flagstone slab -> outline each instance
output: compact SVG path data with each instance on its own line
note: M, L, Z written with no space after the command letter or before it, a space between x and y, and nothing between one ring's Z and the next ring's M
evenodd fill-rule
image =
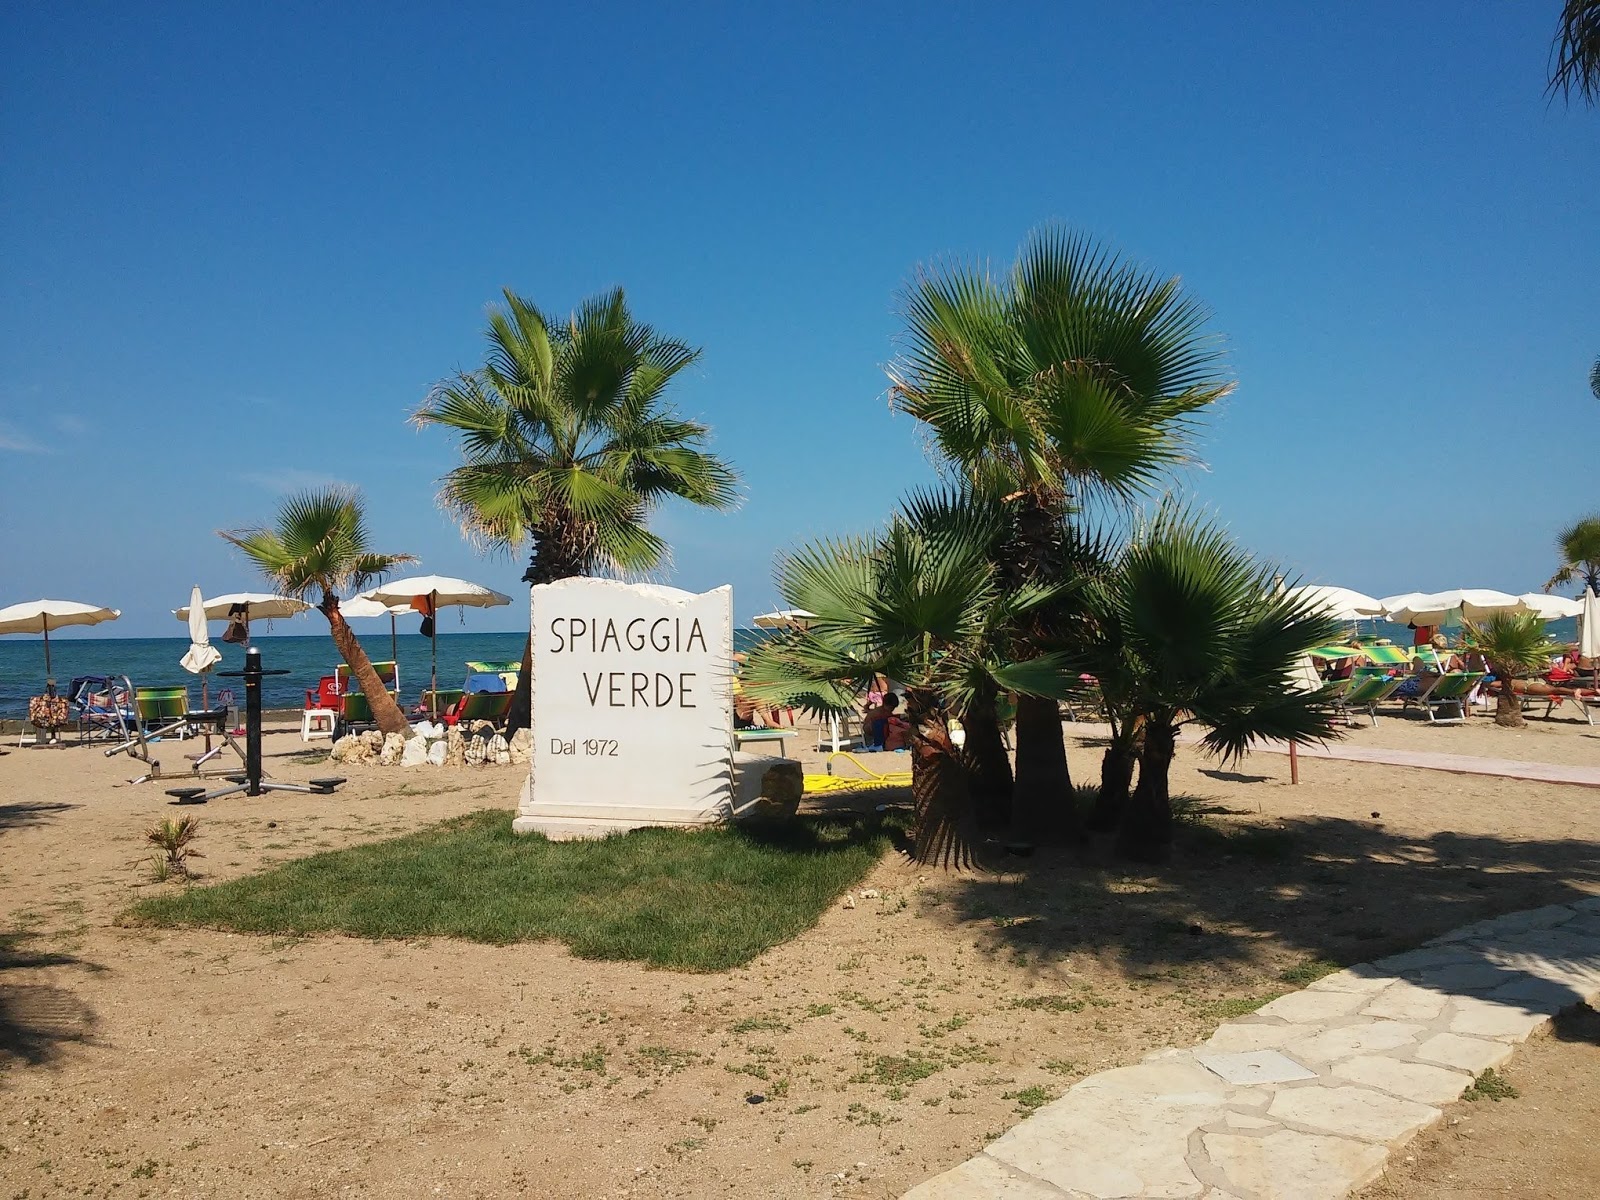
M1423 1042L1417 1049L1414 1057L1423 1061L1457 1068L1475 1075L1487 1069L1500 1066L1512 1056L1513 1051L1507 1043L1466 1036L1446 1032L1437 1034Z
M1418 1063L1399 1061L1383 1055L1349 1058L1333 1067L1331 1073L1336 1077L1386 1092L1395 1096L1429 1105L1440 1105L1455 1102L1472 1081L1472 1076L1462 1071Z
M1308 1086L1280 1091L1267 1109L1267 1115L1282 1121L1345 1137L1392 1144L1406 1139L1439 1119L1440 1110L1431 1106L1382 1094L1360 1086Z
M1501 1003L1473 997L1462 997L1454 1000L1454 1011L1449 1024L1449 1032L1520 1042L1547 1020L1546 1014L1511 1003Z
M1010 1169L981 1153L954 1168L919 1185L905 1194L905 1200L970 1200L981 1197L997 1200L1060 1200L1064 1194L1060 1189Z
M1308 1065L1319 1062L1330 1063L1360 1054L1395 1050L1412 1043L1425 1027L1421 1024L1373 1019L1326 1030L1311 1036L1286 1043L1283 1050Z
M1335 972L1313 982L1307 987L1306 991L1375 992L1387 987L1394 981L1393 975L1379 970L1371 964L1361 964L1356 966Z
M1428 1021L1438 1016L1443 1010L1449 998L1443 993L1402 981L1382 990L1360 1011L1361 1015L1407 1021Z
M1421 986L1441 992L1457 993L1492 990L1515 978L1518 973L1503 966L1480 959L1476 961L1465 961L1423 971L1420 976Z
M1354 1013L1363 1003L1363 994L1331 991L1312 991L1306 990L1282 996L1256 1010L1258 1016L1273 1017L1295 1023L1311 1023Z
M1284 1082L1316 1078L1316 1073L1275 1050L1266 1050L1242 1053L1202 1054L1195 1056L1198 1062L1228 1083L1241 1085Z
M1227 1134L1205 1134L1203 1144L1211 1163L1222 1171L1231 1186L1260 1200L1336 1200L1379 1175L1388 1156L1385 1147L1361 1141L1282 1130L1262 1138Z
M1232 1052L1247 1052L1281 1047L1295 1039L1313 1036L1320 1027L1314 1026L1235 1022L1220 1026L1205 1043L1207 1050L1221 1053Z

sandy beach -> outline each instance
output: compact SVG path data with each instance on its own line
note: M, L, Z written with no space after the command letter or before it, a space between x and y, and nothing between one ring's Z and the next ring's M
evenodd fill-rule
M1104 848L1040 852L1017 873L945 874L886 857L863 883L880 896L834 907L806 934L725 975L688 974L572 958L563 946L267 938L119 924L129 904L164 887L151 882L141 833L162 816L198 811L205 880L225 880L308 852L382 838L469 810L515 807L521 769L354 768L337 795L233 797L196 810L170 809L160 784L128 785L139 763L86 748L17 750L0 760L0 911L4 917L0 1162L12 1194L239 1196L890 1196L959 1161L1073 1080L1162 1046L1193 1044L1243 1004L1292 989L1299 966L1370 959L1481 917L1600 892L1595 789L1330 761L1302 762L1302 784L1289 786L1287 759L1262 753L1226 770L1186 748L1173 768L1173 791L1204 814L1184 828L1172 866L1151 872L1115 863ZM1589 765L1600 763L1600 730L1569 718L1508 732L1479 717L1466 727L1434 728L1399 718L1351 732L1351 744ZM325 772L322 753L283 726L266 738L268 770L290 780ZM1096 777L1099 751L1093 729L1067 725L1070 764L1080 781ZM1582 1176L1557 1153L1542 1165L1539 1196L1578 1196ZM815 771L824 761L804 731L789 746ZM874 755L871 765L903 768L904 756Z

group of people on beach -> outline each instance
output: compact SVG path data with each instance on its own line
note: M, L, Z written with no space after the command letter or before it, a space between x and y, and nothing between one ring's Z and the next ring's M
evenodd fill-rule
M900 709L900 699L884 676L878 675L864 696L860 718L862 730L862 750L870 752L906 750L910 741L910 724ZM747 658L742 652L733 655L735 667L732 684L735 729L778 728L787 714L791 727L794 723L793 710L778 710L748 695L743 687L739 672Z

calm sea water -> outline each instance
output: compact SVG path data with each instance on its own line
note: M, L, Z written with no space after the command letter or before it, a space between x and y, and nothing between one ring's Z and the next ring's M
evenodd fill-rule
M137 686L189 685L195 705L200 701L200 681L178 665L189 644L187 637L134 639L62 637L51 640L52 664L59 690L64 694L73 676L96 674L127 675ZM316 686L319 678L332 673L339 658L329 635L268 635L255 638L266 669L286 669L290 674L266 678L263 703L269 708L301 708L305 690ZM42 645L38 638L8 637L0 639L0 718L25 717L28 697L42 693L45 675ZM438 672L440 687L459 687L464 680L466 660L520 660L524 637L516 633L441 633L438 638ZM395 640L403 699L416 700L429 681L430 641L414 633L400 633ZM232 687L241 703L244 695L239 680L218 678L215 673L243 668L243 648L212 640L224 656L212 675L211 688ZM1409 646L1412 635L1408 629L1380 621L1362 624L1361 634L1381 636ZM361 635L360 642L375 662L391 658L389 635ZM1576 619L1549 622L1550 635L1563 643L1577 640ZM736 629L735 647L744 651L767 634L755 629Z
M197 707L201 696L201 681L178 665L190 645L187 637L118 639L114 638L52 637L51 662L59 693L65 694L72 677L86 675L124 675L141 686L187 685ZM290 674L265 678L262 699L266 708L300 708L307 688L315 688L320 677L332 674L339 657L330 636L324 635L268 635L255 637L266 670L286 669ZM38 638L7 637L0 640L0 718L25 717L28 697L43 693L45 673L42 642ZM520 660L526 635L514 633L441 633L438 637L438 677L441 688L462 686L467 660ZM430 675L430 640L414 633L399 633L395 640L403 699L414 701L428 684ZM242 680L219 678L217 673L243 669L244 648L220 642L214 635L213 642L224 658L213 670L210 690L231 687L242 704ZM374 662L391 659L390 638L387 633L360 636L359 641ZM765 636L760 630L735 630L735 647L744 650Z

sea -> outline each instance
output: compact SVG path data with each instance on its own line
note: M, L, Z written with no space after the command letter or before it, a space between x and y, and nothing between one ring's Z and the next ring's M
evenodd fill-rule
M190 645L188 638L128 638L53 636L50 644L52 669L59 694L66 695L72 678L93 675L126 676L137 686L188 686L195 706L201 701L201 680L179 666ZM267 676L263 682L263 706L268 709L302 708L306 690L316 687L321 676L332 675L340 658L329 634L313 635L260 635L251 644L260 649L264 671L283 670L288 674ZM46 675L41 638L12 636L0 639L0 718L25 718L28 698L43 693ZM437 639L439 687L460 687L466 678L466 661L521 660L526 634L504 633L440 633ZM389 632L359 636L363 648L374 662L398 657L402 700L416 700L429 684L431 641L414 632L396 634L392 656ZM239 703L243 702L242 681L222 674L243 669L245 648L211 639L223 657L210 674L209 687L213 697L219 689L232 688ZM758 629L735 629L734 649L745 651L771 634Z
M58 636L51 640L51 660L59 694L66 694L73 677L92 675L126 676L137 686L187 685L197 707L201 697L201 681L178 665L189 646L188 638L125 638ZM301 708L308 688L315 688L321 676L332 675L339 657L330 637L323 635L264 635L254 638L266 669L287 671L264 679L263 702L267 709ZM43 693L45 676L43 646L37 637L0 638L0 718L24 718L29 697ZM526 635L513 632L495 633L442 633L437 637L439 686L456 688L464 682L468 660L520 660ZM399 661L402 699L415 701L430 682L430 640L414 632L397 634L393 645ZM212 639L224 657L210 676L211 690L231 687L242 704L242 683L221 673L243 669L244 648ZM1410 645L1413 634L1406 627L1380 622L1362 622L1358 632ZM391 637L386 633L360 635L360 642L374 662L391 659ZM1548 633L1562 643L1577 641L1577 620L1570 618L1548 622ZM735 650L747 650L771 634L765 630L741 628L734 631Z

